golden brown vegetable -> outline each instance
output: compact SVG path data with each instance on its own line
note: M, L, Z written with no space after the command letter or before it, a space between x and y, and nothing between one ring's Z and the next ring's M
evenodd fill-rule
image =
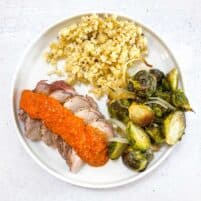
M138 103L133 102L129 108L129 117L132 121L132 122L141 126L145 126L151 124L149 123L153 122L154 118L154 113L152 109L148 106L140 104L136 104Z

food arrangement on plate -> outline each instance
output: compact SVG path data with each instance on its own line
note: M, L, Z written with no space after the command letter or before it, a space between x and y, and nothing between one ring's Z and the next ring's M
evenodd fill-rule
M44 80L39 81L33 90L27 89L23 90L20 99L20 106L19 117L24 125L24 133L26 137L34 141L42 141L53 148L57 149L66 162L71 172L78 172L83 165L87 164L96 167L106 165L109 160L121 160L129 168L138 172L144 171L156 153L163 145L174 146L182 137L185 130L185 119L184 112L193 111L183 90L179 88L179 73L176 67L166 74L159 70L160 66L153 67L146 59L149 48L141 27L133 22L118 19L114 16L108 15L101 17L97 15L90 15L82 18L80 22L63 28L58 34L57 39L51 43L45 55L45 59L50 65L49 76L55 74L58 80L50 83ZM103 97L107 97L107 108L111 118L107 120L99 110L97 101ZM93 94L96 98L87 95L81 95L74 88L78 83L90 86L89 93ZM136 66L144 66L136 71ZM61 60L64 64L58 65Z

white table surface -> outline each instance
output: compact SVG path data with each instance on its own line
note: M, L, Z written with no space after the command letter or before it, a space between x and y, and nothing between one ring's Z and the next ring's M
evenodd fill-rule
M201 82L201 1L191 0L146 0L129 0L92 0L90 1L80 0L0 0L0 137L0 201L20 201L24 200L29 201L48 201L52 200L57 201L69 200L74 201L125 200L156 201L166 200L179 201L201 201L201 114L201 89L200 91ZM9 97L12 77L17 64L25 48L37 35L41 31L51 24L62 18L77 14L92 11L116 12L127 15L149 26L164 39L171 49L180 63L182 70L186 92L196 113L187 114L187 125L186 134L168 159L156 170L138 182L117 188L105 190L93 190L76 187L58 180L41 169L28 155L17 139L15 130L11 120L10 105L10 101Z

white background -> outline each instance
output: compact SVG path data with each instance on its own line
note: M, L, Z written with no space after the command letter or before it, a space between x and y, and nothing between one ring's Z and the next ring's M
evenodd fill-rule
M157 201L165 201L169 200L176 201L201 201L201 193L201 110L201 33L201 1L191 0L137 0L93 0L89 1L83 0L0 0L0 137L0 201L47 201L52 200L57 201L86 201L113 200L117 201L124 200ZM122 187L105 190L93 190L76 187L57 180L39 167L28 155L18 141L11 117L10 106L10 95L11 81L17 64L25 48L37 35L40 32L59 19L86 12L114 12L129 16L147 25L160 36L162 37L172 50L181 66L182 73L186 92L196 113L187 114L187 125L186 134L170 156L161 166L149 175L137 182Z

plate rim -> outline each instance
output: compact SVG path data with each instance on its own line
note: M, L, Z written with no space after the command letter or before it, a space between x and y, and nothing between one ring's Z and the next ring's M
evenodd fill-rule
M184 90L183 82L181 74L181 69L174 55L163 39L154 32L153 32L151 28L145 24L133 19L130 16L118 14L114 12L91 12L89 13L80 13L77 15L70 15L54 22L50 25L43 29L30 43L25 49L21 57L13 74L11 86L10 101L11 99L11 111L12 121L14 125L18 138L20 142L26 151L31 157L41 168L45 170L51 175L58 179L73 185L86 188L96 189L100 189L113 188L125 185L135 181L137 181L144 177L156 169L159 165L163 163L165 159L169 156L172 151L177 145L168 148L168 149L150 168L131 178L126 180L112 183L104 184L103 183L94 185L94 184L87 183L80 181L74 180L64 176L58 173L41 161L32 151L29 147L22 135L18 126L15 112L14 101L15 84L17 80L18 75L25 58L32 48L38 41L44 35L49 31L56 26L65 22L65 21L72 20L75 18L80 18L84 16L95 14L100 15L108 14L109 15L117 15L118 17L126 19L135 23L145 28L159 40L164 46L168 51L175 63L180 75L181 85Z

